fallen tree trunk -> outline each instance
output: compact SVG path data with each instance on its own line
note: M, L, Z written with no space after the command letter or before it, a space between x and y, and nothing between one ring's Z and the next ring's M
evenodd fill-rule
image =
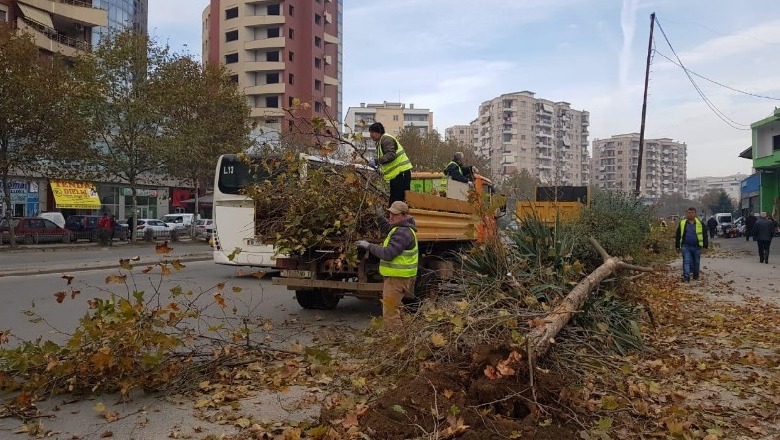
M560 331L581 308L589 293L603 280L619 269L626 269L647 272L653 272L652 268L627 264L618 257L610 256L598 242L593 237L589 237L589 241L597 250L605 262L577 284L555 309L550 312L545 319L545 324L535 328L526 336L529 363L534 366L537 359L547 352L555 337Z

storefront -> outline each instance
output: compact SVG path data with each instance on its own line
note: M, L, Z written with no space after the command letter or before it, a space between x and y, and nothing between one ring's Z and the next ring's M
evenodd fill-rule
M120 220L124 220L131 216L133 203L132 188L119 184L108 184L83 181L51 180L51 206L62 213L66 218L71 215L98 215L104 212L114 216ZM169 188L147 187L136 188L137 211L134 218L159 218L169 212Z
M750 212L760 212L759 208L760 204L760 186L761 178L760 174L756 173L742 180L740 184L740 189L741 201L740 205L743 216L747 216Z
M41 182L36 179L13 179L9 181L9 191L5 191L0 182L0 199L3 203L0 207L0 215L5 215L6 209L6 201L5 194L9 194L11 202L11 214L16 217L31 216L37 216L41 211L40 200L41 202Z

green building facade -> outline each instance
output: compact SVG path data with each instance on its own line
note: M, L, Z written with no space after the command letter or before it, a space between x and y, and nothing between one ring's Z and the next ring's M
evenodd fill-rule
M775 108L773 114L766 118L751 124L752 134L752 155L753 167L760 176L760 211L765 211L777 219L780 212L780 108Z

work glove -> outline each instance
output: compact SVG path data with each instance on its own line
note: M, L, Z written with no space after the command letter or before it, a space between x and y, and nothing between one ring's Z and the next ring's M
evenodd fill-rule
M374 158L372 164L374 168L379 168L380 165L379 160L378 158Z
M355 242L355 246L360 249L368 249L370 243L365 240L357 240L359 241Z
M474 188L474 183L473 181L469 181L468 184L469 188L472 189Z
M476 166L471 166L471 170L472 174L477 174L478 172L478 170Z

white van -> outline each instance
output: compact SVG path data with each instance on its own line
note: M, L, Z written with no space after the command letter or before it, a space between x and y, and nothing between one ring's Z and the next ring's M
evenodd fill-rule
M733 221L731 213L716 213L715 218L718 224L718 230L721 234L725 233L726 229L731 227Z
M178 230L189 229L193 223L196 219L195 214L191 213L175 213L173 214L167 214L163 216L160 220L164 222L169 226L173 228Z
M51 221L61 228L64 228L65 222L65 218L61 212L43 212L38 216Z

